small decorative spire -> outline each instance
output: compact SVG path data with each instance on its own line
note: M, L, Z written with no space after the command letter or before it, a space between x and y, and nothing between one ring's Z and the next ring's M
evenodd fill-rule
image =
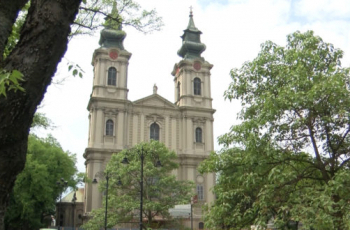
M193 17L193 10L192 12L193 8L192 5L191 7L190 5L190 17Z
M118 13L117 6L117 1L114 1L112 6L112 10L111 13L113 14Z
M154 84L153 89L153 94L157 94L158 86L157 88L156 84Z

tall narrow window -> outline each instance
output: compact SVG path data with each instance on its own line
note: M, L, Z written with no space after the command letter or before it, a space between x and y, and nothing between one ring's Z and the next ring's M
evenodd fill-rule
M106 126L106 135L109 136L113 136L114 124L114 123L110 118L108 121L107 119Z
M107 84L110 85L116 86L116 68L112 67L111 66L108 70L108 80Z
M150 139L157 140L159 141L159 125L155 123L153 123L150 127Z
M195 78L194 81L194 95L201 95L201 80L199 78Z
M197 185L197 194L198 200L204 200L204 192L203 185Z
M59 223L60 221L60 226L63 226L63 218L64 218L63 214L60 214L60 218Z
M202 129L198 127L197 127L195 131L196 135L196 142L198 143L202 143Z
M177 99L179 102L180 98L180 82L178 82L177 89Z
M199 222L199 229L204 229L204 223L203 222Z

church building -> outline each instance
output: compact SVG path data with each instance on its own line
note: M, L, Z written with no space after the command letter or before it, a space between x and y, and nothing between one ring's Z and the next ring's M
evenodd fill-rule
M178 180L190 180L195 183L198 202L195 206L193 215L194 219L193 229L202 229L203 224L201 205L214 202L214 196L210 190L215 184L215 174L200 174L197 170L198 165L205 159L214 148L213 127L213 115L216 111L212 108L211 85L211 76L210 71L213 66L200 55L206 48L205 44L201 43L200 37L202 32L196 28L191 10L188 25L182 36L182 45L177 54L182 58L173 68L169 67L174 83L174 102L169 101L157 93L157 86L155 85L152 94L135 101L129 101L128 96L128 79L135 76L128 76L128 65L132 55L124 48L123 41L127 35L124 31L105 28L101 31L100 47L94 51L92 62L94 69L93 86L91 96L87 108L89 112L89 124L88 145L84 153L86 168L86 173L89 178L94 179L103 172L112 154L116 154L141 142L147 142L154 139L164 143L170 149L177 152L179 167L175 173ZM103 194L98 190L98 184L85 183L84 213L88 214L94 209L102 207Z

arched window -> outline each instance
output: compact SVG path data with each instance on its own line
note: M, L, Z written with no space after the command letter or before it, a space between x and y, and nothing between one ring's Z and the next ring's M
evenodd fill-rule
M204 190L203 185L197 185L197 196L198 200L202 201L203 199L204 201Z
M177 99L179 102L180 98L180 82L178 82L177 89Z
M202 129L198 127L197 127L195 131L196 135L196 142L198 143L202 143Z
M110 118L108 121L107 119L106 126L106 135L109 136L113 136L114 124L114 123Z
M201 80L199 78L195 78L194 81L194 95L201 95Z
M159 126L158 124L154 122L150 127L150 139L157 140L159 141Z
M116 86L116 72L117 74L116 68L112 67L111 66L108 70L108 80L107 84L110 85Z

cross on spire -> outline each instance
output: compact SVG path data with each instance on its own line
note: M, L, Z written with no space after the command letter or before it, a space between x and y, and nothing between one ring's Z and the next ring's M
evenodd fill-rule
M192 6L188 7L190 8L190 16L193 16L193 10L192 12L193 8Z

